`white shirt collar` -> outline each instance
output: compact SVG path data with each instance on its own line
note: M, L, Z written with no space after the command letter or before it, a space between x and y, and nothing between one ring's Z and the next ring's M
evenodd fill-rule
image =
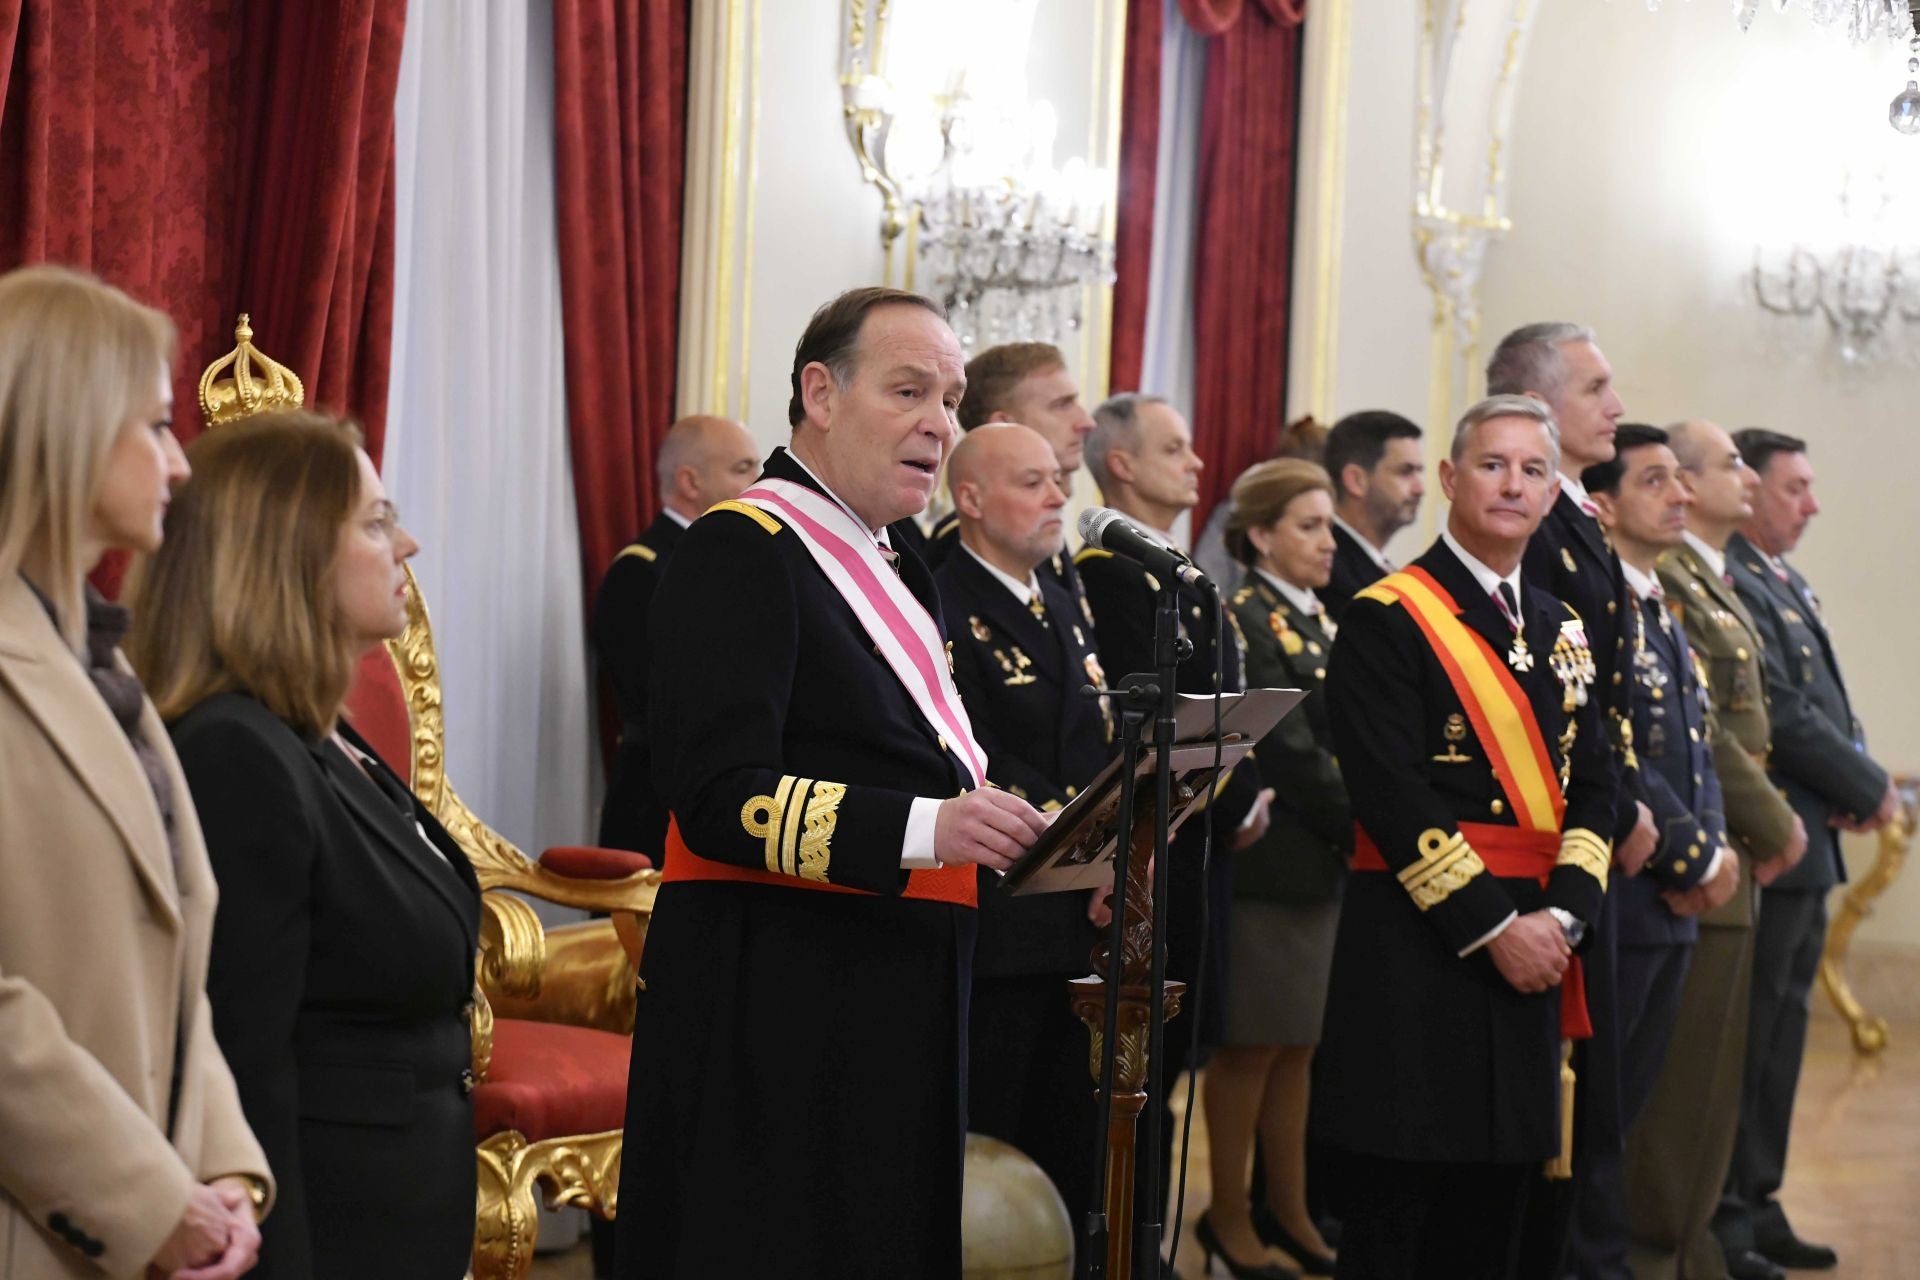
M1468 552L1454 537L1449 530L1443 529L1441 535L1444 542L1472 574L1478 584L1488 596L1495 596L1500 583L1505 582L1511 587L1516 602L1525 601L1521 588L1520 568L1518 564L1511 573L1503 577Z
M1369 538L1336 513L1332 518L1335 525L1346 532L1366 553L1384 573L1392 573L1394 568L1381 549L1375 546Z
M1623 558L1620 562L1624 578L1638 600L1643 601L1663 594L1656 579L1653 575L1642 572Z
M863 529L868 529L865 521L835 493L833 489L790 448L784 449L788 457L816 482L827 497L840 507ZM880 547L891 549L890 539L887 527L883 525L878 531L868 530Z
M1323 606L1311 589L1297 587L1262 569L1255 568L1255 572L1265 581L1270 584L1277 590L1301 613L1311 616L1323 613Z
M1698 554L1714 576L1724 578L1726 574L1726 559L1723 551L1713 548L1689 528L1684 535L1686 544Z
M1038 575L1030 570L1028 581L1023 583L989 562L962 540L961 548L1012 593L1022 606L1028 606L1039 592Z
M689 527L691 523L689 519L670 507L664 505L660 511L681 528L685 529Z
M1592 505L1590 496L1586 488L1579 480L1569 476L1564 472L1560 472L1559 477L1562 491L1568 494L1576 503L1584 508Z

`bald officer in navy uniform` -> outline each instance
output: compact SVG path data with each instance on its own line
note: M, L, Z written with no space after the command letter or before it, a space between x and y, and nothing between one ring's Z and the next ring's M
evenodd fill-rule
M959 1277L966 1040L977 866L1004 869L1045 830L1034 806L986 783L986 762L949 673L934 582L915 556L891 547L886 526L923 508L958 430L953 415L965 382L959 344L933 302L898 290L858 289L816 311L794 355L791 447L774 450L757 483L689 528L660 587L653 616L659 655L650 687L650 732L676 749L655 755L655 776L671 813L667 864L648 935L636 1016L619 1223L621 1277Z
M1452 504L1443 538L1406 569L1362 591L1348 609L1332 650L1325 689L1335 745L1356 821L1355 855L1338 929L1313 1105L1314 1134L1333 1151L1346 1195L1337 1276L1380 1280L1541 1280L1518 1269L1521 1234L1537 1171L1563 1151L1560 1085L1563 1039L1583 1031L1573 951L1586 941L1606 890L1614 800L1592 656L1580 617L1525 577L1520 558L1551 499L1559 449L1550 414L1537 400L1505 395L1475 404L1461 420L1439 478Z
M741 423L702 414L674 422L663 439L655 463L659 512L644 533L616 555L595 598L591 631L596 653L619 715L620 737L603 804L598 843L644 853L660 867L668 815L653 787L647 738L647 684L653 656L647 623L652 599L671 555L688 525L715 503L735 497L760 473L758 448Z
M1826 1269L1837 1263L1835 1249L1798 1238L1779 1201L1794 1101L1805 1045L1810 991L1825 940L1827 892L1846 879L1838 832L1876 830L1892 819L1898 800L1890 774L1866 753L1863 730L1852 708L1816 595L1783 557L1795 549L1819 506L1813 495L1813 471L1804 440L1751 427L1733 435L1747 466L1759 477L1751 518L1728 542L1726 564L1735 588L1761 632L1771 728L1769 773L1803 821L1810 843L1798 866L1763 884L1755 938L1754 979L1741 1121L1726 1188L1713 1228L1729 1253L1749 1249L1782 1268Z
M1739 861L1730 846L1712 743L1711 706L1684 632L1667 608L1655 567L1661 554L1682 544L1691 497L1664 430L1639 424L1621 424L1615 437L1615 459L1586 468L1581 477L1617 552L1634 603L1627 625L1627 677L1635 684L1628 747L1660 833L1655 852L1638 875L1616 877L1612 900L1618 926L1618 1001L1622 1125L1631 1128L1650 1096L1672 1039L1702 914L1729 901L1740 882ZM1596 1153L1577 1205L1572 1270L1581 1280L1633 1280L1622 1156Z
M948 463L948 482L958 513L958 543L935 574L949 628L956 682L988 759L989 781L1047 812L1060 809L1107 764L1113 749L1103 703L1082 695L1084 685L1105 683L1076 600L1038 569L1061 550L1064 503L1056 457L1044 437L1020 424L986 424L965 435ZM1059 1189L1074 1223L1088 1206L1086 1179L1097 1131L1087 1031L1070 1009L1067 982L1088 973L1095 939L1088 893L1013 896L999 892L993 873L979 872L979 925L970 1025L969 1130L1006 1141L1035 1160Z
M1042 342L1018 342L991 347L975 356L967 365L968 387L958 414L964 432L989 423L1018 423L1038 432L1053 449L1060 472L1060 490L1067 501L1072 501L1073 476L1082 468L1085 443L1095 424L1081 400L1079 388L1058 348ZM1064 588L1075 600L1089 629L1094 621L1071 554L1064 544L1038 570ZM927 542L927 562L937 569L958 545L958 511L950 513L935 526Z

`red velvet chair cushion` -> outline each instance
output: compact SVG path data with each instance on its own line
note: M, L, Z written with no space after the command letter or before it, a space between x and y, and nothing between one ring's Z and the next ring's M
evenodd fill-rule
M397 775L411 784L412 744L408 707L400 676L383 644L368 652L360 661L346 700L346 716L354 728Z
M547 849L538 860L544 869L569 878L591 880L618 880L654 866L646 855L619 849L600 847L559 846Z
M532 1142L563 1136L599 1133L623 1127L631 1043L630 1037L589 1028L502 1018L494 1023L493 1054L487 1080L474 1090L475 1133L479 1141L505 1130L516 1130Z

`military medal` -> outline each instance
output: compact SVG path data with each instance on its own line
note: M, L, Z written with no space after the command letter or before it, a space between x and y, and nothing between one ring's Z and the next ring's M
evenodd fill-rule
M991 640L993 634L978 616L969 616L971 634L976 640L984 643Z
M1269 614L1270 627L1285 653L1289 656L1298 656L1304 651L1304 643L1298 634L1287 625L1285 615L1277 610Z
M1510 666L1521 672L1530 672L1534 665L1534 660L1522 631L1516 630L1513 642L1506 657Z

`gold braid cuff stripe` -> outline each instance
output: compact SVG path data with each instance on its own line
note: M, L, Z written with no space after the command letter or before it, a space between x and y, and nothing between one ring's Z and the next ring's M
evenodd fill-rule
M1588 829L1574 828L1564 834L1556 865L1575 867L1593 876L1604 890L1607 884L1611 855L1611 844Z
M1418 841L1420 860L1400 870L1396 876L1410 894L1417 908L1423 912L1444 901L1453 893L1487 870L1484 863L1459 832L1449 835L1436 827L1423 832Z
M831 842L837 823L837 810L847 791L846 785L790 776L782 776L773 795L754 795L741 809L743 831L764 841L764 863L769 872L823 883L829 880Z

